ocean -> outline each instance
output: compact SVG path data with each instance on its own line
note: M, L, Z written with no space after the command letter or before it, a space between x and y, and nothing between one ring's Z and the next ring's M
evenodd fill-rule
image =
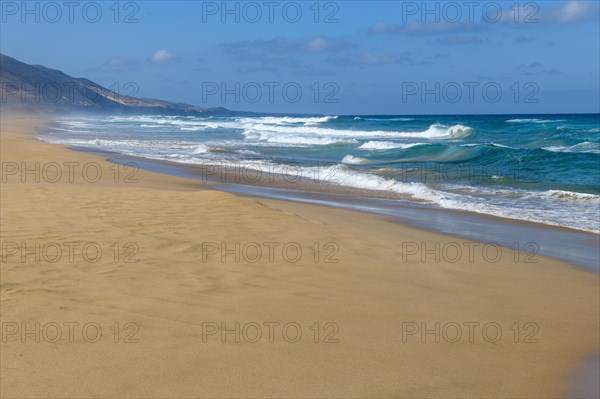
M303 117L288 116L236 117L144 116L80 117L58 119L42 132L42 140L93 150L109 151L130 156L190 165L231 166L246 171L259 171L305 179L324 185L381 193L401 201L413 201L433 206L600 233L600 114L574 115L544 115L415 116L325 116Z

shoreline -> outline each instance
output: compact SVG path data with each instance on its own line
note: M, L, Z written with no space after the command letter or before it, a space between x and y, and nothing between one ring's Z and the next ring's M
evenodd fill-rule
M129 186L115 184L110 178L93 185L83 182L27 185L10 179L2 192L3 241L30 238L49 241L90 234L100 243L131 239L139 244L142 260L135 268L115 267L114 261L104 258L96 265L74 265L67 262L23 264L14 258L2 264L2 321L99 320L99 325L110 326L114 320L132 320L139 325L141 343L127 347L102 340L92 347L83 344L53 346L15 340L2 344L2 376L12 384L2 384L2 396L180 396L235 397L294 396L497 397L545 397L568 396L568 379L583 359L598 353L598 276L544 256L539 264L517 264L504 258L494 265L483 261L424 263L414 260L400 263L399 241L446 243L454 237L390 222L387 217L329 207L236 195L212 189L213 184L140 170L140 182ZM330 321L339 326L340 343L329 345L304 340L294 344L262 342L257 346L210 341L203 343L199 333L203 321L232 321L280 320L289 322L291 318L307 329L314 321ZM339 246L339 263L325 264L304 259L297 263L198 262L203 240L243 242L269 240L300 242L303 249L332 242ZM403 323L449 323L466 321L495 322L509 335L512 323L535 323L540 332L538 345L504 339L495 344L479 339L474 342L404 342ZM112 164L105 159L34 139L33 122L2 117L3 161L96 162L108 171ZM140 376L155 377L139 386ZM94 358L88 362L81 355L86 352ZM83 376L87 384L73 384ZM47 366L60 362L57 371ZM267 374L278 378L261 380Z
M133 163L142 169L163 174L193 179L222 191L252 197L314 204L372 214L387 216L398 223L435 233L447 234L454 237L498 244L508 248L515 244L521 245L532 242L533 246L526 250L563 261L600 274L600 245L598 233L566 227L473 212L442 208L425 202L409 201L398 195L337 185L330 183L324 185L305 179L294 182L287 181L285 176L273 174L257 183L250 178L244 180L239 177L245 174L236 171L231 179L238 182L227 181L227 171L221 172L221 179L211 178L216 170L205 171L204 166L137 157L104 150L96 151L88 148L64 146L75 151L102 157L108 161L122 164ZM563 246L558 251L554 243L561 241ZM532 236L538 237L537 241L529 241ZM409 215L416 212L420 217ZM263 181L268 179L269 185ZM509 241L506 237L513 237ZM431 214L441 215L436 217Z
M423 204L435 210L481 218L486 220L528 225L545 229L594 235L600 238L600 230L586 230L566 225L547 223L543 221L526 219L460 209L443 207L429 201L416 198L412 194L362 188L336 183L336 170L328 171L329 166L340 167L339 163L328 162L321 165L319 161L315 166L316 170L312 177L302 176L297 170L300 166L291 164L282 166L288 173L284 175L271 169L260 169L244 165L239 166L224 160L220 161L208 159L204 162L196 163L188 163L129 155L114 151L60 143L56 143L74 150L108 158L115 162L130 162L143 163L148 169L176 176L191 178L224 186L235 185L282 189L318 195L324 197L331 195L347 195L349 201L353 195L367 200L377 199L397 201L400 206L405 205L410 206ZM60 135L49 136L41 132L37 132L41 141L53 143L47 139L53 137L60 137ZM249 160L239 160L243 162Z
M487 160L478 158L481 152L490 156L492 164L498 163L496 152L489 154L485 151L506 151L503 149L530 151L529 147L522 148L511 143L498 145L492 142L497 138L489 137L487 142L475 136L472 143L460 137L463 144L454 145L454 138L446 143L442 140L416 144L417 148L399 158L408 160L406 164L400 160L390 160L383 148L370 148L376 144L381 147L382 142L370 141L359 147L343 145L341 150L324 148L325 153L321 154L320 146L306 150L302 149L305 137L300 134L298 150L278 145L269 145L262 156L262 144L242 141L235 137L220 144L221 134L230 135L229 129L220 134L211 131L208 138L203 138L204 134L187 136L187 131L209 128L244 129L247 123L254 123L243 118L221 121L176 119L151 116L139 119L145 129L139 129L135 117L107 121L109 127L114 125L120 131L120 122L131 140L141 140L134 149L128 139L120 143L118 133L108 141L102 132L104 123L97 126L99 134L95 135L93 124L83 128L86 132L91 127L92 139L75 131L69 134L71 121L58 122L47 131L40 132L41 139L94 153L104 151L154 163L170 164L190 171L201 180L237 184L298 190L312 192L394 200L412 204L425 203L441 209L499 219L600 234L594 211L590 206L598 202L597 188L587 179L588 185L580 186L571 179L559 184L552 172L546 177L557 184L544 183L533 176L530 168L514 160L495 169L485 166ZM476 128L471 128L468 121L440 121L431 116L423 126L409 128L419 130L429 124L429 129L423 132L427 138L431 129L446 129L445 134L456 127L480 136ZM447 152L476 149L474 156L479 161L457 162L453 157L444 155L427 162L429 148L438 144ZM569 152L568 147L542 147L544 157L565 156L561 152ZM160 141L163 134L171 135L165 127L172 127L176 130L183 125L181 135L171 144L171 137L165 142ZM314 129L328 128L327 121L338 116L330 116L317 121L301 119L295 122L325 124ZM280 129L271 120L259 121L258 130ZM293 124L282 129L296 129L291 120L283 120L283 124ZM400 148L413 148L415 143L400 144ZM517 132L520 127L522 119L514 119ZM88 123L84 119L80 122L73 121L74 126ZM570 215L563 212L565 205L572 210ZM562 120L533 120L554 123ZM212 133L217 134L217 142L212 142ZM505 156L510 158L515 155L511 152ZM157 143L147 139L159 139ZM239 146L245 150L235 150Z

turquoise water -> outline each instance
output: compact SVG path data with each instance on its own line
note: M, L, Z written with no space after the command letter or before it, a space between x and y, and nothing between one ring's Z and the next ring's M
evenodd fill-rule
M189 164L231 166L252 170L307 177L319 183L388 192L410 201L426 202L446 209L456 209L595 232L600 233L600 114L587 115L404 116L238 117L121 116L96 118L76 118L58 121L45 132L45 140L97 150L106 150L134 156Z

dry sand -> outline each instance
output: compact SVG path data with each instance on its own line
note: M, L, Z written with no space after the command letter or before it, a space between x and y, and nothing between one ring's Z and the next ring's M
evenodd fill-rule
M465 255L456 263L402 257L403 242L443 244L466 241L406 227L381 217L316 206L243 197L217 191L195 181L143 171L136 172L137 183L123 183L123 174L114 182L114 166L97 157L38 141L33 134L37 120L4 116L1 127L1 157L5 173L40 163L41 183L34 182L35 175L9 174L1 186L1 234L3 255L0 290L2 331L1 397L190 397L472 397L537 398L566 396L568 376L581 360L599 349L599 276L537 255L538 263L514 262L514 253L506 248L497 264L485 260L478 249L472 262ZM259 243L263 256L252 264L256 247L247 246L238 264L230 254L223 263L218 253L203 261L203 249L213 250L210 241L229 245ZM51 184L53 163L75 162L73 183L65 176ZM81 170L86 163L96 164L103 172L101 180L93 184L82 179ZM434 334L403 336L403 330L423 324L431 330L440 322L439 344ZM239 344L234 333L207 335L215 325L232 329L240 322ZM136 263L125 263L123 258L137 246ZM39 260L24 252L40 243ZM326 263L323 258L337 248L336 263ZM267 242L278 242L270 262ZM68 242L80 243L69 260ZM295 243L302 247L301 259L295 263ZM114 242L121 249L118 263L114 257ZM470 340L468 322L478 323ZM494 342L496 325L502 329L502 336ZM99 260L93 264L97 247L103 249ZM459 325L463 336L452 343ZM314 243L321 248L315 263ZM258 326L263 335L253 343ZM515 322L521 331L515 342ZM303 335L294 342L298 326ZM86 243L88 262L81 253ZM281 252L286 243L288 260ZM103 335L95 342L98 327Z

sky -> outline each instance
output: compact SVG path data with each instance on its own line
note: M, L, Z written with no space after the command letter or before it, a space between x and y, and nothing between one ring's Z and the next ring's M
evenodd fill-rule
M0 1L0 52L27 63L44 65L76 77L85 77L119 93L213 107L262 112L339 114L503 114L600 112L600 2L596 0L532 1L218 1L80 1L42 2Z

